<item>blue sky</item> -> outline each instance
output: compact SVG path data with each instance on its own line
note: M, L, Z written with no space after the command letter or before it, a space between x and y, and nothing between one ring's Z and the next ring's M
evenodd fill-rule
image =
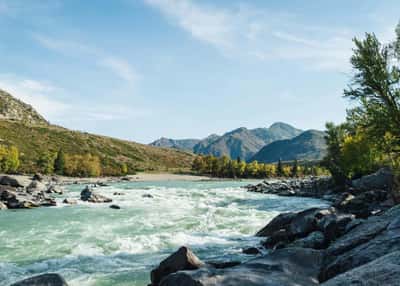
M92 132L147 143L161 136L176 138L201 138L213 133L222 133L241 126L251 128L268 126L276 121L283 121L304 129L322 129L326 121L341 122L344 118L347 101L341 97L343 88L349 83L351 72L348 60L351 54L352 38L373 31L386 42L394 38L394 28L400 18L400 2L396 0L377 1L373 0L306 1L166 0L105 0L91 1L69 0L0 0L0 87L31 104L52 122L72 129Z

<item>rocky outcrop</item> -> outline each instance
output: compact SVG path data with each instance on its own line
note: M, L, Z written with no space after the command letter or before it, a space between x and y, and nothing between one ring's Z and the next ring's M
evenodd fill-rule
M48 274L44 274L28 278L24 280L15 283L10 286L68 286L67 282L59 274L49 273Z
M392 171L388 168L383 168L372 174L364 176L358 179L352 181L352 186L356 189L360 190L361 191L366 191L375 189L386 190L391 190L393 182L393 175Z
M390 254L385 255L380 258L361 266L339 275L332 279L320 285L327 286L337 286L360 285L376 285L395 286L399 285L400 281L400 251L397 251Z
M333 181L330 177L310 177L306 178L299 178L280 180L266 180L256 185L249 185L244 187L251 192L255 192L285 196L313 197L318 198L330 199L334 197L336 188Z
M93 191L93 189L88 186L86 186L82 191L80 195L81 200L93 203L107 203L112 202L112 199L106 197L102 195L98 194Z
M159 285L163 278L167 276L172 273L183 270L193 270L198 269L205 265L202 261L194 255L192 251L186 247L181 247L180 249L164 260L160 263L158 267L151 271L151 282L153 286Z
M194 271L180 271L169 275L162 279L160 286L223 286L227 285L236 286L257 286L261 285L268 286L281 286L306 285L310 286L319 284L317 278L319 271L319 266L322 260L322 252L310 249L295 248L285 249L277 250L266 256L260 257L230 268L218 269L211 266L207 266Z

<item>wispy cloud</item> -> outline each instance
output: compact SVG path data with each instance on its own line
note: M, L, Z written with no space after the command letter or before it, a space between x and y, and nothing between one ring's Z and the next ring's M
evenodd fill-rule
M211 44L226 56L251 56L261 60L286 60L306 62L306 66L318 69L325 69L342 71L348 69L348 58L351 53L352 44L351 39L354 34L345 29L336 29L320 27L311 27L299 24L298 19L294 15L264 10L244 4L234 6L230 8L222 8L194 0L144 0L145 3L158 10L172 23L178 26L198 40Z
M40 45L50 50L52 50L67 56L85 56L85 58L90 58L95 65L105 68L115 76L127 82L132 86L137 83L138 79L140 78L137 72L127 60L119 57L111 56L106 52L98 48L87 45L87 44L76 41L54 38L39 34L34 34L33 37Z

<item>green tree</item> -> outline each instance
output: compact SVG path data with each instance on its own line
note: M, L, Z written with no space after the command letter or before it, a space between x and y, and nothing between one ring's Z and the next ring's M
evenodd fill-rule
M54 155L49 152L43 152L39 157L36 163L39 170L41 172L44 174L52 174L54 171Z
M56 157L54 161L54 172L57 174L62 175L64 174L65 162L65 155L62 149L60 149L57 153Z
M291 171L290 176L293 177L298 177L298 174L299 168L297 159L296 159L293 164L291 168Z
M281 159L279 159L276 170L276 176L281 177L285 176L284 175L284 170L283 165Z

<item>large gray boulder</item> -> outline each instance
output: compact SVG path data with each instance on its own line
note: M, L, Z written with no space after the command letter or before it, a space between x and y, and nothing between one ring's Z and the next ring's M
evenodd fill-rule
M270 221L266 226L256 233L256 236L261 237L265 237L270 236L275 232L281 229L283 229L287 227L292 221L296 215L296 213L290 212L286 213L282 213L277 216Z
M326 247L326 239L324 233L323 233L319 231L315 231L311 233L307 236L307 237L296 240L288 246L293 247L307 248L318 249L322 249Z
M377 216L373 216L356 226L344 235L332 243L326 250L326 256L320 276L320 281L326 281L340 274L370 262L389 253L400 251L400 205L386 211L383 215Z
M49 274L44 274L32 277L26 279L13 284L10 286L68 286L67 282L59 274L51 273L47 273Z
M381 168L376 172L372 174L365 176L364 176L359 179L353 180L352 183L353 187L360 190L365 191L377 189L386 190L390 190L392 186L393 182L393 175L392 171L388 168Z
M168 275L161 281L160 286L243 286L291 286L295 285L300 286L307 286L318 285L317 277L322 259L322 253L316 250L297 248L288 248L274 251L270 254L262 257L253 259L247 262L231 268L217 269L211 267L207 267L194 271L182 271Z
M158 285L162 279L172 273L182 270L193 270L198 269L205 265L191 250L186 247L181 247L181 248L161 262L159 266L151 271L151 281L152 285Z
M26 187L31 182L28 180L26 180L20 177L10 176L6 175L4 176L0 176L0 185L9 186L17 188L22 187Z
M400 285L400 251L397 251L390 254L388 254L371 262L351 270L335 277L320 285L323 286L346 286L350 285L371 286L396 286Z
M96 193L88 186L87 185L83 191L82 189L81 196L81 200L93 203L105 203L112 202L112 199L106 197L102 195Z

